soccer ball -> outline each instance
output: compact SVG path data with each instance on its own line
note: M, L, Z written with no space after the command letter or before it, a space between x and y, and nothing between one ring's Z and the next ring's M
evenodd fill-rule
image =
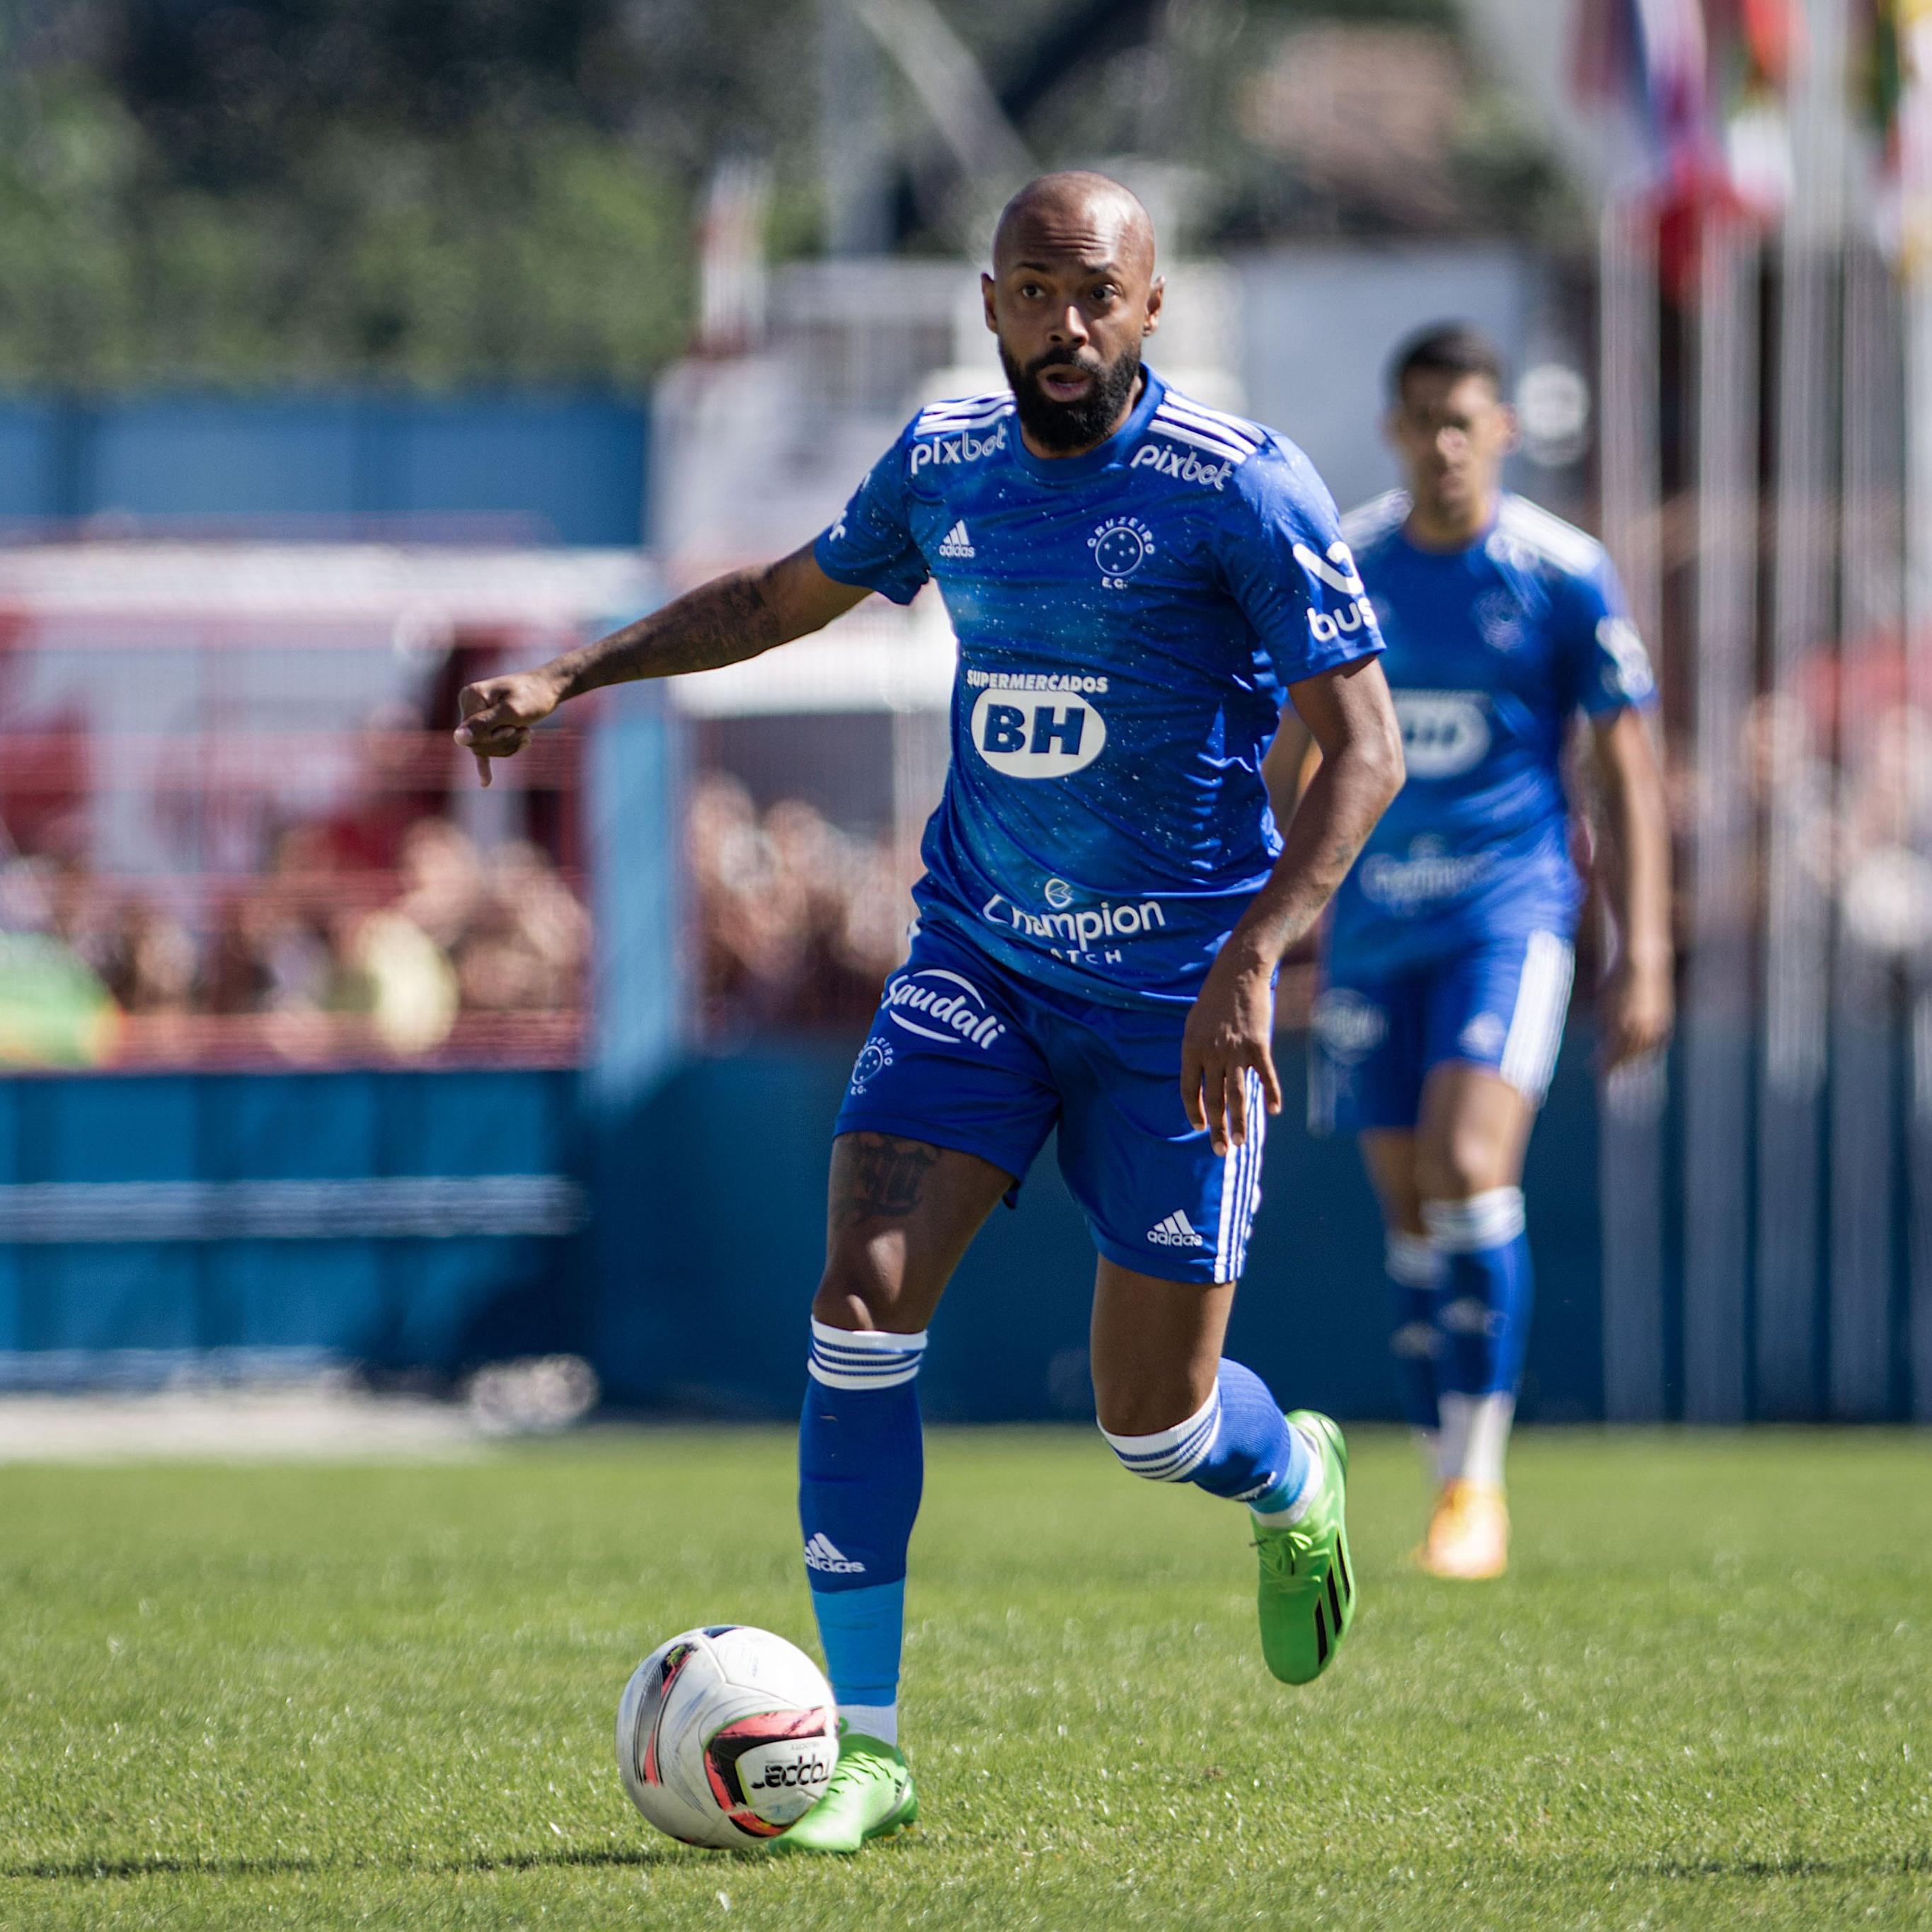
M728 1849L754 1846L776 1837L806 1814L823 1793L838 1760L837 1720L832 1690L812 1659L785 1640L756 1628L727 1625L689 1630L659 1646L633 1673L621 1700L616 1720L616 1755L626 1792L647 1822L686 1844Z

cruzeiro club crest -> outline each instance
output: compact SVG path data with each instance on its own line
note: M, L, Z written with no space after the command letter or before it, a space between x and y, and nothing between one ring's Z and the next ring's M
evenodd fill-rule
M1144 564L1156 548L1151 531L1137 518L1126 517L1112 518L1099 526L1088 541L1105 586L1111 589L1124 588L1126 580Z

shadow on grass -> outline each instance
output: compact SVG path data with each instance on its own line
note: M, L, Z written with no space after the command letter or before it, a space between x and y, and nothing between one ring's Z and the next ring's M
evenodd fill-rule
M0 1864L0 1880L102 1880L176 1876L237 1878L349 1873L410 1874L507 1872L572 1868L634 1868L695 1862L700 1854L695 1848L646 1844L623 1850L560 1848L525 1852L483 1853L469 1858L424 1860L403 1858L339 1860L308 1858L152 1858L37 1862ZM724 1852L709 1855L736 1862L762 1854Z
M1616 1863L1604 1868L1604 1876L1621 1880L1635 1879L1673 1880L1738 1879L1748 1880L1864 1879L1907 1876L1932 1874L1932 1850L1916 1849L1904 1852L1846 1858L1792 1854L1780 1857L1714 1857L1691 1859L1662 1858Z

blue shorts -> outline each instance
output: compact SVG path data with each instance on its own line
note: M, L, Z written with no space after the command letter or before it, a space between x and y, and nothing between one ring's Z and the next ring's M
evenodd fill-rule
M1059 1164L1102 1254L1126 1269L1165 1279L1205 1283L1238 1278L1260 1196L1264 1122L1257 1077L1250 1075L1247 1144L1220 1156L1186 1119L1178 1085L1185 1005L1123 1007L1084 1000L1018 978L952 933L928 926L916 933L908 962L888 980L870 1035L857 1056L836 1132L890 1133L976 1155L1015 1178L1014 1192L1056 1126Z
M1545 1095L1561 1043L1573 972L1573 950L1565 936L1544 931L1492 940L1383 977L1346 959L1330 962L1310 1020L1310 1129L1317 1133L1412 1129L1417 1123L1424 1082L1432 1067L1450 1061L1491 1069L1537 1105Z

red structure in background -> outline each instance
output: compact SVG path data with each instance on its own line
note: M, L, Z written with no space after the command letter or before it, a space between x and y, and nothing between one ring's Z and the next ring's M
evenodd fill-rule
M568 1066L580 1057L591 933L581 875L580 791L585 717L546 730L485 794L448 734L458 688L472 678L566 647L587 626L643 606L647 587L634 554L167 543L40 545L0 554L0 1056L6 1064L244 1069L358 1065Z

